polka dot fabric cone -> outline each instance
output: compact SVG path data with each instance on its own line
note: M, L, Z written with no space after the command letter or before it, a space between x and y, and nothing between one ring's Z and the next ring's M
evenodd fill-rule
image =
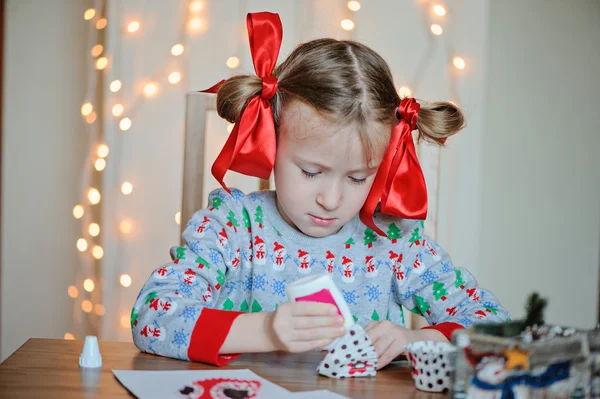
M377 367L377 355L373 346L365 331L358 324L354 324L349 328L347 333L336 342L336 346L330 350L318 367L319 374L335 378L347 378L375 376Z
M456 348L448 343L431 341L419 341L408 344L405 348L408 356L412 364L412 375L417 389L424 391L435 392L443 392L450 389L452 380L452 372L454 368L454 358L456 355Z

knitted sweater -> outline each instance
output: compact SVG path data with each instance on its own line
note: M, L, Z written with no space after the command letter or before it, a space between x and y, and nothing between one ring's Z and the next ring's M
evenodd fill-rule
M378 236L356 217L346 224L335 234L322 238L316 238L305 235L288 225L277 210L274 191L261 191L245 195L235 188L230 196L223 188L209 194L209 207L194 214L183 233L184 246L171 248L172 261L155 270L143 287L133 307L131 319L133 339L139 350L160 355L224 366L238 355L219 355L219 351L235 318L243 312L270 312L286 300L286 285L304 276L319 273L329 273L340 290L356 321L363 327L373 320L388 320L400 326L406 325L402 306L425 317L431 326L449 337L456 328L468 327L475 322L502 322L511 317L490 292L480 288L471 274L464 269L454 267L448 255L431 239L423 235L423 222L399 219L376 213L374 221L387 233L388 238Z

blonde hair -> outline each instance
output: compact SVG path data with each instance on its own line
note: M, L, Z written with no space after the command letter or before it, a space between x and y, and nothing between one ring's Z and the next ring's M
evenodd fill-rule
M278 80L278 88L276 94L270 101L277 132L283 107L292 100L301 101L311 106L323 115L328 116L342 124L357 123L367 160L371 159L373 152L373 141L368 132L369 123L377 122L392 127L400 121L397 109L401 100L394 85L391 71L382 57L366 46L353 41L340 41L333 39L318 39L299 45L272 73ZM418 138L442 145L446 138L459 132L464 126L463 112L451 102L428 102L419 101L421 107L418 115L417 128L419 133ZM229 78L222 86L217 95L217 110L219 115L230 122L238 122L250 99L262 91L262 82L259 77L247 75L240 75Z

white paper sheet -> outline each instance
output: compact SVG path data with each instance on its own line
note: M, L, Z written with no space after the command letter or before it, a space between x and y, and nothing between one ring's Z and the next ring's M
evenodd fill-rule
M243 380L258 380L261 384L255 399L278 398L285 398L289 396L290 392L283 388L269 381L246 369L247 370L196 370L174 371L150 371L128 370L113 370L113 373L120 382L133 394L140 399L166 399L175 398L180 399L186 397L179 391L186 386L194 386L192 382L196 381L217 378L223 378Z

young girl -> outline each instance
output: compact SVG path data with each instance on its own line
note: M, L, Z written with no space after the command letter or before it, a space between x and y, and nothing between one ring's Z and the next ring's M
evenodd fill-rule
M501 322L510 317L490 292L483 290L466 270L455 268L446 253L422 231L427 205L424 179L417 160L411 132L417 130L420 138L440 144L463 127L463 115L453 103L418 103L413 99L399 99L387 63L372 50L356 42L319 39L298 46L284 62L274 69L281 41L281 24L276 13L249 14L247 21L254 64L258 76L235 76L208 90L217 93L218 115L237 124L213 167L213 174L224 187L209 194L209 208L196 212L182 234L186 245L170 250L173 261L155 270L142 289L132 311L133 342L141 351L222 366L244 352L288 351L299 352L324 347L345 332L343 321L332 304L286 302L285 285L310 274L329 273L342 293L357 322L365 328L376 349L381 368L403 352L404 344L417 340L448 340L455 329L466 327L475 322ZM274 167L276 191L259 191L247 195L224 186L222 179L228 169L267 179ZM431 326L418 331L406 329L402 305L426 318Z

